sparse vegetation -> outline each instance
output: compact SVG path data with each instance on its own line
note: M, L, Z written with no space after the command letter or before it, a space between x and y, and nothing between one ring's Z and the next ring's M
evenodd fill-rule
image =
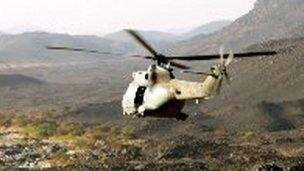
M242 136L249 137L257 135L256 134L256 132L250 129L246 129L248 130L245 130L242 132L241 133Z
M56 132L57 135L68 135L79 136L83 135L85 131L82 125L78 123L74 123L70 122L66 123L67 122L61 122L63 123L59 123Z
M0 115L0 125L8 127L13 127L21 133L28 137L41 139L46 138L50 138L69 143L71 149L88 149L93 147L97 142L101 141L115 148L119 149L131 142L129 141L137 139L133 132L134 128L130 125L121 125L117 124L105 125L97 125L85 126L81 123L76 121L56 120L56 116L54 110L42 110L30 113L22 114L14 114Z
M9 127L11 125L12 119L14 116L13 114L0 114L0 126Z
M30 123L22 127L22 132L29 136L37 138L44 138L52 136L56 134L56 132L57 124L54 122L43 122L39 123Z

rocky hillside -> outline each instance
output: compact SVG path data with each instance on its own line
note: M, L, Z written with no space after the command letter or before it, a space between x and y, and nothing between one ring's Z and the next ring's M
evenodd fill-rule
M304 53L303 49L304 41L303 37L296 39L285 39L272 41L265 43L251 46L246 50L264 50L273 49L278 51L278 55L271 57L263 57L248 59L244 59L238 60L229 67L229 71L233 78L231 85L225 84L221 95L215 98L208 103L202 105L201 110L208 114L219 119L215 125L230 130L250 129L266 131L275 130L281 130L298 128L302 128L304 121L302 116L304 112L303 109L303 104L304 90L303 92L304 76L303 59Z
M183 38L184 39L188 39L192 38L196 36L202 35L206 35L211 34L218 31L231 24L234 21L226 20L218 20L220 21L216 21L205 24L193 29L190 31L181 35Z
M175 47L178 53L187 54L194 54L210 52L217 52L219 45L224 45L236 51L246 47L252 44L278 39L286 37L286 34L291 32L298 27L302 26L304 23L303 16L304 18L304 1L300 0L257 0L253 9L249 13L238 19L233 23L224 29L211 35L205 36L204 35L195 37L193 39L183 42L179 44Z

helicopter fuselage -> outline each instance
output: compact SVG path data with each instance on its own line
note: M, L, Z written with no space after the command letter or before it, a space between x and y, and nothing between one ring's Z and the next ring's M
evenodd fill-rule
M122 104L124 112L124 115L139 116L166 117L174 117L178 119L183 119L186 115L181 113L184 106L186 100L195 99L209 99L214 89L218 83L218 78L212 76L208 76L204 82L193 82L175 79L173 75L169 69L155 65L151 65L147 71L138 71L133 73L133 80L130 84L123 98Z

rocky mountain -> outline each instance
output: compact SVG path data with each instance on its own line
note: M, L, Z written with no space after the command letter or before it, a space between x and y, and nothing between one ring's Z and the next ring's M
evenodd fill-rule
M178 44L175 48L178 53L189 53L193 54L211 52L217 52L220 45L224 45L236 51L246 47L252 44L278 39L286 37L285 35L294 29L302 25L303 25L304 21L302 19L304 15L304 1L300 0L257 0L255 4L254 9L242 17L241 17L221 31L206 36L206 35L197 36L187 41Z
M290 30L285 36L291 38L293 38L304 37L304 25L299 25L301 26L298 26Z
M220 30L232 23L232 21L228 20L218 20L220 21L209 22L211 23L204 24L191 30L187 32L182 34L183 39L189 39L199 35L206 35L211 34Z

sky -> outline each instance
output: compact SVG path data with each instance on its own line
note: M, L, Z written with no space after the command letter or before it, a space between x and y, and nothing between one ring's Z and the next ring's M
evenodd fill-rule
M173 29L190 28L204 24L215 20L228 19L233 20L250 11L253 7L255 0L0 0L0 30L5 30L13 28L32 27L37 27L46 31L62 33L77 34L104 34L120 30L126 28L130 28L142 30L155 30L164 31Z

